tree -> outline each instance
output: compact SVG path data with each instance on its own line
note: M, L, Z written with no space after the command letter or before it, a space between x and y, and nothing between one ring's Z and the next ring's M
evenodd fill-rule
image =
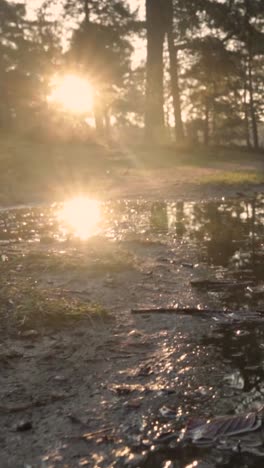
M0 67L3 96L1 101L2 121L8 126L12 125L16 127L21 125L29 127L31 122L34 127L38 120L44 119L42 113L46 106L46 99L48 94L50 78L60 57L61 49L59 42L59 36L56 30L56 23L47 19L47 9L49 1L44 3L38 11L35 20L29 21L23 4L9 3L4 0L0 0L0 28L2 32L0 42L2 61Z
M2 127L10 124L10 121L12 117L12 111L10 107L11 94L14 90L11 89L12 83L10 83L9 76L16 67L19 60L19 51L20 47L23 42L23 27L25 19L25 9L23 5L12 4L5 0L0 0L0 83L1 81L0 90L0 95L1 99L0 108L0 126Z
M85 0L77 2L67 1L65 7L68 15L75 16L78 26L73 32L72 38L70 42L70 47L67 57L68 64L87 76L94 85L96 90L95 101L95 113L96 127L100 132L105 131L109 127L110 109L115 94L121 93L124 87L127 76L130 70L130 64L132 49L130 42L130 35L137 27L135 15L131 13L126 3L119 0L103 1L99 2L92 0Z
M164 102L163 93L163 48L167 24L167 20L166 9L162 0L146 0L146 20L147 42L146 82L146 98L145 121L146 138L153 140L158 140L163 136L164 128L164 111L163 106Z
M184 75L189 88L189 96L192 112L196 119L202 119L203 124L199 129L203 131L204 137L204 142L207 146L208 142L219 143L228 139L236 136L236 128L241 125L242 104L240 95L241 81L239 74L240 70L240 65L236 52L227 51L222 41L211 36L207 36L200 40L198 38L192 45L193 60L191 65ZM226 136L222 135L226 131ZM229 133L232 128L232 134Z
M171 87L172 94L173 100L173 106L175 126L175 137L177 142L181 142L184 138L184 134L182 118L181 107L181 102L179 84L179 75L178 52L176 45L175 47L174 34L174 19L173 4L173 0L167 0L167 27L166 27L168 46L170 67Z
M203 2L200 0L167 0L163 3L167 10L167 24L166 29L168 45L169 59L169 64L171 83L171 91L173 103L173 109L175 125L175 138L177 142L181 142L184 138L184 128L182 118L182 114L183 92L185 91L181 84L184 68L184 58L188 54L193 37L201 31L201 19L200 15L203 9Z
M251 2L244 0L243 4L244 10L244 30L242 36L239 35L244 43L246 54L247 71L246 72L247 79L245 88L248 89L249 99L249 112L251 119L254 149L258 149L259 145L258 128L258 121L255 96L256 92L256 72L255 63L258 55L264 55L264 35L263 22L260 21L260 14L263 19L264 7L263 3L255 0ZM262 26L262 30L258 30L258 26Z
M243 80L243 86L244 116L247 142L251 133L254 147L257 150L259 145L258 130L258 123L260 119L261 99L258 90L261 80L263 84L263 79L258 72L264 53L264 24L263 20L264 8L263 0L232 0L222 4L215 1L206 1L206 8L209 18L211 26L220 30L226 35L226 48L235 50L240 58L242 69L241 76Z

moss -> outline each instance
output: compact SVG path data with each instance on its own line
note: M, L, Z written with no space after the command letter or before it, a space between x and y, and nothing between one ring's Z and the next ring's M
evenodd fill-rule
M8 260L0 264L1 283L0 292L0 316L3 324L26 328L37 328L45 326L60 327L67 325L75 321L83 319L95 320L99 318L103 318L107 316L107 312L101 305L80 299L74 292L61 288L43 286L41 281L41 271L39 268L39 255L33 255L35 262L31 259L29 266L18 256ZM42 258L42 267L45 262L45 255Z
M86 294L80 296L71 290L53 287L54 283L61 284L68 280L80 282L85 278L99 278L114 273L118 273L134 267L136 263L133 255L110 242L98 239L89 241L84 245L80 243L64 246L62 251L46 246L26 244L12 248L4 253L7 260L0 262L1 285L0 290L0 314L20 326L34 328L44 325L61 326L71 321L86 318L91 320L107 316L106 311L100 305L89 302Z
M15 278L12 282L6 281L0 290L0 314L8 317L12 322L20 328L37 328L45 326L60 327L67 325L74 321L86 318L93 319L101 318L107 315L106 311L98 304L86 303L68 295L65 291L53 288L45 289L38 285L33 281Z

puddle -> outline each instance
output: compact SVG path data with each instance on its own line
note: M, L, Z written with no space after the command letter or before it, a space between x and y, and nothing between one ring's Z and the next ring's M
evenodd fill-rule
M240 389L244 392L249 392L253 390L261 392L264 401L264 327L247 321L238 326L234 326L227 324L220 326L215 334L214 333L204 338L203 343L206 345L213 345L215 349L219 352L219 358L223 360L233 367L234 371L230 376L226 376L225 381L233 389Z
M263 466L263 453L261 457L251 452L252 444L256 444L259 436L260 447L264 448L261 429L246 435L240 434L235 440L230 439L228 450L223 450L223 446L197 447L191 444L181 445L177 439L179 435L188 422L198 420L202 417L206 420L219 416L245 413L255 409L264 402L264 348L263 343L264 327L251 322L245 322L240 326L227 324L215 326L213 330L208 328L198 343L190 342L187 353L177 359L177 349L180 343L180 337L176 336L171 347L165 346L160 359L160 371L159 378L165 387L167 382L173 382L174 392L166 397L159 396L161 405L153 414L145 416L143 441L147 448L147 455L139 466L143 468L178 467L183 468L198 467L202 468L225 467L254 467L259 468ZM162 368L163 360L167 362L167 368ZM240 445L241 454L237 448L238 440Z
M233 265L250 269L256 261L258 256L264 256L263 238L264 212L264 195L260 195L253 200L236 200L230 201L202 203L182 202L161 202L131 201L127 200L101 204L94 200L83 198L77 198L63 204L54 204L50 206L14 208L0 211L0 241L32 241L41 242L48 238L54 241L62 241L73 237L88 238L95 234L104 235L114 239L125 240L130 237L158 240L169 242L177 241L198 243L203 249L202 255L210 263L216 265L227 266L231 260ZM264 272L259 271L259 275L263 278ZM262 245L263 251L258 250Z
M248 285L241 295L241 289L232 288L223 295L222 300L237 305L250 303L258 304L259 300L264 298L264 270L263 266L264 254L264 195L258 195L255 199L246 200L236 199L229 201L203 203L179 202L163 202L131 201L127 200L102 204L87 198L77 198L63 204L55 204L48 206L4 210L0 211L0 246L26 242L31 243L50 244L55 248L58 243L61 250L62 243L74 241L85 242L96 235L112 240L124 242L162 243L172 247L180 244L196 248L199 261L215 268L216 278L221 279L227 275L230 280L246 281Z
M203 203L128 201L112 202L102 204L88 199L77 199L65 205L55 204L51 206L27 207L0 211L0 242L2 262L9 247L33 243L42 245L65 251L73 244L75 249L95 236L122 244L137 243L150 248L152 244L168 246L171 252L180 244L188 249L193 248L198 258L214 276L216 282L208 283L205 288L207 294L216 294L222 304L242 311L263 309L264 293L264 195L259 195L255 198L248 200L237 199L228 201ZM263 467L263 461L247 453L242 455L234 451L227 454L214 449L179 448L172 444L152 444L153 440L168 432L180 430L190 415L199 416L211 409L212 414L224 414L247 411L252 403L264 401L264 346L263 342L264 332L263 324L241 315L241 320L229 318L219 321L211 319L211 325L207 326L208 320L203 318L203 328L190 342L178 332L175 315L175 333L172 327L163 338L160 357L141 370L140 378L151 376L153 388L149 386L149 393L154 409L143 415L140 436L144 435L145 453L135 466L147 468L196 467ZM175 420L166 419L167 407L173 401L176 416ZM186 263L184 269L190 271L193 265ZM138 444L138 452L142 456L142 445ZM165 408L160 413L159 400ZM218 279L222 288L216 289ZM161 319L156 326L161 328Z

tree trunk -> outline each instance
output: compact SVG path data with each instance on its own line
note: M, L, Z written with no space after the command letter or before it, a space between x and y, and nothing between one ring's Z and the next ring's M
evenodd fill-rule
M249 54L248 73L248 80L249 100L249 111L251 119L252 126L253 144L255 150L259 149L258 133L258 129L256 116L254 100L253 84L252 73L252 60L251 53Z
M93 107L94 115L96 130L99 135L103 135L104 133L105 128L104 123L104 113L102 104L101 95L96 94L98 95L94 95L94 103ZM91 56L91 53L89 49L90 44L89 43L90 25L91 27L90 18L90 13L89 6L90 0L84 0L83 6L84 8L84 16L85 14L84 23L88 41L87 45L87 49L86 51L87 57Z
M217 89L215 81L213 81L212 84L212 93L210 99L211 119L211 143L215 144L214 145L218 144L217 125L216 105L216 101Z
M204 128L204 143L207 147L209 143L209 100L210 99L206 98L205 107L205 111Z
M244 113L245 131L245 136L246 140L247 148L250 148L251 144L250 143L250 139L249 122L248 113L247 94L247 88L246 81L245 79L244 88L243 105L244 109Z
M109 137L111 132L111 128L110 115L109 109L106 108L104 111L104 120L105 134Z
M249 112L252 126L253 146L256 151L259 147L258 134L258 130L254 98L253 75L252 77L253 62L252 39L252 33L250 25L250 4L249 0L244 0L245 12L245 22L246 40L246 44L248 55L248 81L249 103Z
M182 120L181 109L181 104L179 87L178 72L178 61L177 50L174 43L173 24L173 7L172 0L168 0L168 15L167 32L167 36L169 56L170 66L171 86L173 101L173 106L175 126L175 134L176 142L181 142L184 138L184 133Z
M94 95L94 114L96 129L97 133L101 135L104 133L104 111L101 100L101 96L100 95L96 95L95 97Z
M85 22L86 26L88 26L90 22L89 7L89 0L84 0L84 6Z
M164 102L163 91L163 49L165 34L164 0L146 0L147 47L146 81L146 98L145 121L145 127L146 137L151 140L158 141L164 136L164 111L163 106Z

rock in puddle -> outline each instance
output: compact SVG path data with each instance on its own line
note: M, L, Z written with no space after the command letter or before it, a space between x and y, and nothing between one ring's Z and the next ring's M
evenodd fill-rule
M15 430L18 432L22 432L30 430L33 428L32 423L33 422L29 421L21 420L21 422L20 420L16 426L15 425Z
M140 337L144 336L144 333L142 331L135 329L131 330L128 334L128 336Z
M29 338L34 339L38 337L39 336L39 332L37 330L31 329L30 330L26 330L21 332L19 335L21 338Z
M112 384L108 386L109 390L110 390L115 393L119 396L129 395L131 393L135 391L143 392L145 391L145 387L141 385L137 384L132 385L126 384Z
M234 389L243 390L245 383L244 379L240 372L240 371L237 370L232 373L225 376L224 377L223 381L232 388Z
M194 268L194 264L193 263L183 262L181 264L182 267L189 268L193 269Z
M61 383L65 382L67 380L65 376L63 375L55 375L54 378L55 381Z
M143 401L143 398L133 398L135 399L131 399L123 404L125 405L124 406L128 408L129 409L136 409L140 408L141 405Z

